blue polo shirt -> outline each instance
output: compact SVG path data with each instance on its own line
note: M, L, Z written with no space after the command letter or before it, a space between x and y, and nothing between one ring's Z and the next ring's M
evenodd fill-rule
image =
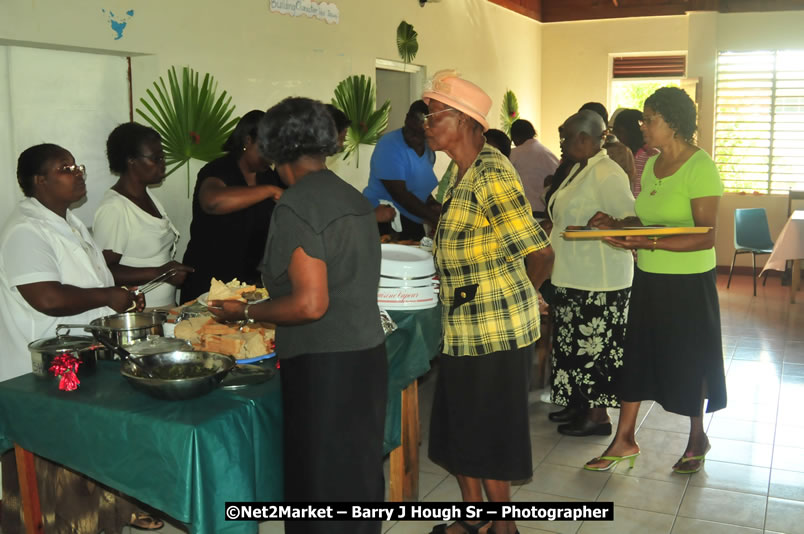
M376 207L380 200L388 200L393 202L395 207L406 217L415 222L420 223L424 220L410 213L396 202L384 186L381 180L392 181L405 181L407 190L423 202L438 185L438 181L433 171L433 166L435 162L435 154L425 143L425 151L421 157L405 143L401 128L385 134L378 142L371 157L369 182L362 194Z

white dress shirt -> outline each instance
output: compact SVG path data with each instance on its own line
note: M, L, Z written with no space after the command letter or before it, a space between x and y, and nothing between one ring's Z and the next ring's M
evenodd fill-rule
M596 212L601 211L619 219L634 215L634 198L631 192L629 180L622 168L609 158L605 149L601 149L575 177L574 175L580 165L576 163L571 169L568 177L550 199L548 210L554 223L553 236L551 240L555 255L551 281L556 286L589 291L612 291L631 287L633 275L633 257L631 251L616 248L599 239L564 239L558 235L568 226L584 226Z
M0 380L6 380L32 371L31 357L27 345L34 340L55 336L55 327L62 323L87 323L99 317L117 313L109 307L96 308L74 316L52 317L36 311L21 295L17 286L40 282L52 281L84 288L114 287L114 280L105 262L100 248L96 245L84 224L68 209L65 220L34 199L29 197L19 203L9 218L0 236L0 338L3 344L3 352L0 356Z

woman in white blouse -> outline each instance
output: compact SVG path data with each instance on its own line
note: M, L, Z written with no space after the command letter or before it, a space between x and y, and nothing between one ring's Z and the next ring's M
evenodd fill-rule
M148 186L160 183L165 178L165 159L159 134L151 128L132 122L119 125L110 134L107 141L107 154L110 171L120 177L112 188L106 192L96 212L93 227L94 238L103 251L106 260L113 272L117 283L135 286L151 280L169 269L176 268L178 272L165 283L150 292L147 299L149 307L175 306L176 302L176 286L181 285L191 268L173 260L179 235L159 201L148 191Z
M555 325L553 347L553 401L566 408L550 414L550 420L566 423L557 427L560 433L573 436L610 435L612 430L606 407L619 407L617 384L618 370L621 366L626 319L633 273L633 258L629 252L611 246L600 240L566 240L558 238L553 240L555 260L551 279L556 291L553 307ZM609 158L602 146L606 126L599 114L586 110L571 116L559 129L563 155L573 164L568 176L549 200L548 211L556 229L562 230L569 226L584 226L596 212L610 210L622 217L634 215L634 201L628 178L620 166Z

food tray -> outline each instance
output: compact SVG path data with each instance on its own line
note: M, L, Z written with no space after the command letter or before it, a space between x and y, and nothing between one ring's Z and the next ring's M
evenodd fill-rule
M566 230L560 235L566 239L593 239L607 237L616 237L639 236L655 237L676 235L693 234L704 234L710 231L712 227L671 227L650 226L646 227L626 227L618 229L601 229L585 227L581 229Z

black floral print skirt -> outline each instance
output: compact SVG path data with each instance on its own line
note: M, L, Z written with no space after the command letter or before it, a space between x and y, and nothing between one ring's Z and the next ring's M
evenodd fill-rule
M581 409L600 407L619 407L619 377L623 363L624 344L631 288L619 290L596 292L556 286L553 308L554 331L552 361L552 399L555 404Z

